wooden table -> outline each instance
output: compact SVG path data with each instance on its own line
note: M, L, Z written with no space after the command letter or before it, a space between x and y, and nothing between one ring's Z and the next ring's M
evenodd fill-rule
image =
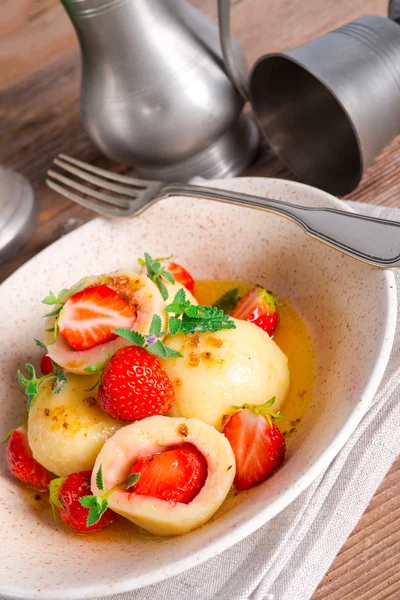
M59 0L1 0L0 43L0 162L25 174L35 185L40 207L38 227L24 249L9 263L0 267L0 280L4 279L28 259L58 238L93 217L90 212L60 197L45 187L44 177L53 157L61 151L102 166L111 166L110 161L100 156L83 131L78 112L79 74L79 52L74 32ZM400 460L398 460L371 501L370 505L313 596L313 600L394 600L400 598L400 570L398 566L400 551ZM286 49L302 43L363 14L386 14L386 0L304 0L298 3L291 0L233 0L232 26L246 51L250 65L260 55L266 52ZM359 188L351 195L352 199L390 206L400 206L398 176L400 166L399 137L377 159L367 172ZM249 170L249 174L291 178L290 174L266 148L257 163ZM216 0L194 0L194 5L216 18Z

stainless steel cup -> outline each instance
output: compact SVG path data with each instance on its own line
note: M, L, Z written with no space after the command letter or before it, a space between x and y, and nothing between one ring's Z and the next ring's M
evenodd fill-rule
M257 61L250 76L249 86L251 103L262 131L273 149L297 177L308 183L337 195L343 195L355 189L364 171L387 143L400 132L400 26L393 21L379 16L364 16L301 46L281 53L265 55Z

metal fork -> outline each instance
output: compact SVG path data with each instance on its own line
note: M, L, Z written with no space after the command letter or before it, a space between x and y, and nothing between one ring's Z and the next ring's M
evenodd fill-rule
M49 169L46 182L49 187L71 200L104 216L111 217L123 217L136 216L161 199L171 196L198 197L262 210L282 216L300 225L308 235L352 257L377 267L386 268L400 268L400 223L361 215L329 208L313 208L296 205L279 200L197 185L143 180L115 173L99 168L65 155L61 154L53 161L55 165L64 170L66 175ZM68 173L85 182L93 184L101 189L94 189L69 177ZM76 194L73 189L87 197Z

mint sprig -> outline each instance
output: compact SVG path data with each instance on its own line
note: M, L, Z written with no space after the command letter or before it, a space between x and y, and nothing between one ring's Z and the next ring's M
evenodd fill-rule
M150 326L148 335L143 335L131 330L124 328L117 328L113 330L115 334L127 340L133 345L144 348L152 354L159 357L166 358L178 358L182 357L182 354L174 349L164 345L162 341L158 338L165 336L169 331L162 331L162 321L159 315L155 314L154 313Z
M185 334L192 333L215 332L224 329L236 329L234 321L221 310L216 307L195 305L186 299L185 291L182 287L175 296L172 303L165 308L166 312L175 314L173 327L175 334L179 331Z
M147 276L156 284L165 302L169 296L168 290L163 280L165 279L172 284L176 283L175 282L175 278L172 274L162 267L162 261L167 260L167 258L154 259L147 253L144 254L144 260L139 258L139 264L146 267L147 272Z
M115 485L109 491L105 486L103 476L102 466L101 464L96 475L96 485L100 490L105 492L103 496L90 495L84 496L79 499L80 504L84 507L89 509L86 525L89 527L98 523L101 518L106 511L109 505L108 500L112 493L117 489L123 487L127 490L137 483L140 477L140 473L131 473L126 480Z
M37 378L34 366L28 362L25 366L28 373L28 377L22 374L19 369L17 374L19 383L25 389L25 393L28 395L27 408L28 413L38 392L40 384L45 380L51 378L53 379L52 384L52 393L59 394L67 382L67 378L64 371L60 368L58 364L52 361L54 372L48 374Z

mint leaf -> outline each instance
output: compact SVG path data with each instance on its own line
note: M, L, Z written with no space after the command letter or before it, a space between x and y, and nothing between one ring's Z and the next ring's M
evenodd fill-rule
M235 329L236 327L234 321L221 310L215 307L200 306L202 307L196 307L196 310L190 310L191 315L198 315L196 316L189 316L185 314L182 317L181 328L181 332L185 334L190 333L216 332L225 329Z
M159 339L158 341L148 346L147 349L151 354L164 358L167 358L167 353L165 347L162 342Z
M171 284L173 284L175 283L175 279L173 275L169 272L165 270L163 270L163 274L164 278L168 280Z
M166 357L167 358L180 358L184 356L178 351L170 347L166 346L165 345Z
M166 301L169 295L168 290L164 283L162 279L164 278L168 280L171 284L175 284L175 279L171 273L170 273L161 266L161 261L165 260L167 259L159 259L153 260L151 256L147 253L144 254L145 258L144 263L146 267L147 272L147 276L156 284L159 289L163 299ZM138 261L141 265L142 262Z
M181 321L178 319L170 315L168 323L169 329L169 333L173 336L177 334L180 330L181 325Z
M80 504L84 507L89 509L89 513L87 519L86 526L90 527L96 524L100 520L102 516L108 508L108 500L104 499L97 496L92 496L88 495L90 496L85 496L79 499Z
M237 287L228 291L224 294L215 302L214 306L220 310L222 310L226 313L231 312L236 306L240 299L238 293L239 291Z
M49 291L49 295L44 298L41 302L48 305L61 304L62 304L57 296L51 291Z
M96 496L92 495L88 495L80 498L79 501L82 506L86 508L91 508L94 506L98 506L99 504L98 500L100 499Z
M150 335L154 335L158 336L161 334L162 326L162 322L161 318L158 314L154 314L152 318L152 319L149 331Z
M115 334L127 340L132 344L142 347L144 346L146 341L144 336L135 331L130 330L125 328L117 328L113 330Z
M102 491L106 490L105 489L103 476L102 467L101 463L96 476L96 484L98 488Z
M126 485L126 489L128 489L135 485L140 478L140 473L130 473L127 479Z
M59 314L63 307L61 304L60 306L58 306L53 310L50 312L43 315L43 318L48 317L55 316Z
M30 377L32 378L36 378L35 368L31 364L27 363L25 366L26 370L27 370Z
M169 295L168 290L166 286L161 279L157 279L155 282L159 289L162 297L165 302L168 299Z
M47 351L47 347L39 340L35 338L33 338L37 346L38 346Z
M24 387L25 387L28 385L29 381L21 372L21 371L18 370L17 375L19 384Z
M176 294L173 301L174 304L185 304L186 300L186 296L185 289L183 288L181 288Z
M140 266L144 267L146 265L145 261L141 258L138 258L138 262Z

